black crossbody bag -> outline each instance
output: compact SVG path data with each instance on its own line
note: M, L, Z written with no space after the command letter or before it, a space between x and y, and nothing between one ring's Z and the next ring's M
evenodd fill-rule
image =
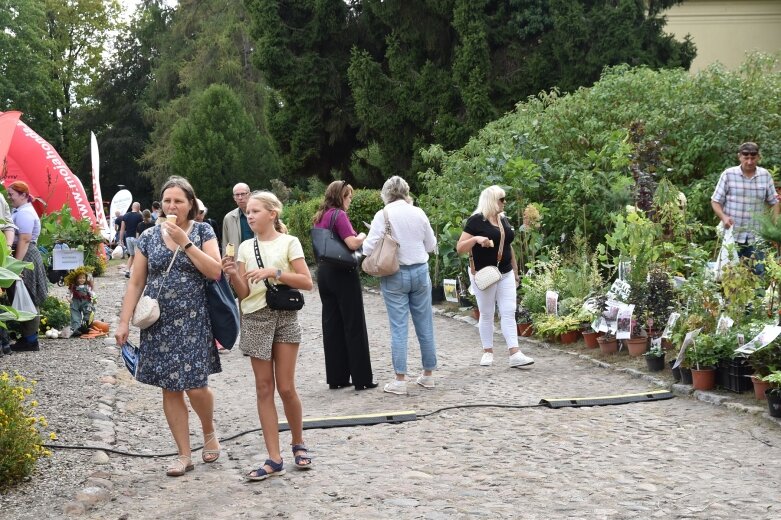
M300 310L304 305L304 298L302 293L298 290L283 284L270 284L267 279L263 279L267 289L266 296L266 300L269 308L275 310ZM254 241L254 247L257 263L260 268L264 267L259 250L257 237Z

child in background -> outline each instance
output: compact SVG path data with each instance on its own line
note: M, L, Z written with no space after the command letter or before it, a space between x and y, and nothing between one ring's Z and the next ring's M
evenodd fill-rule
M72 330L71 338L78 337L87 332L93 320L94 314L94 307L93 305L94 297L93 285L89 269L85 267L80 267L70 272L66 277L64 281L68 286L70 294L71 330Z

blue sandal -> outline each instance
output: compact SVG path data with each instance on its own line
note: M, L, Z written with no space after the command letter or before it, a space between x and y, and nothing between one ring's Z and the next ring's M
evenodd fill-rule
M302 444L292 445L292 451L294 455L295 459L295 466L300 469L310 469L312 464L312 459L308 454L308 450L306 446ZM299 451L303 451L305 455L297 455L296 452L301 452Z
M276 463L271 459L267 459L261 467L247 474L246 478L251 481L261 481L273 476L280 476L285 474L285 470L283 468L283 461ZM268 473L263 466L269 466L272 471Z

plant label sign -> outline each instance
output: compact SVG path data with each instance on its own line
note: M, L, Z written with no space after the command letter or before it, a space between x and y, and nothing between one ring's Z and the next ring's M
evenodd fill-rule
M616 279L613 283L610 289L607 294L608 299L618 299L622 301L626 301L629 297L631 289L630 283L620 279Z
M701 332L702 328L700 328L693 331L688 332L685 337L680 350L674 364L672 368L675 368L679 367L683 359L684 359L685 353L688 348L694 341L697 335Z
M680 313L674 312L670 314L670 315L661 337L665 339L670 339L672 332L672 330L675 324L680 317Z
M617 316L617 324L616 339L631 339L631 326L632 316L634 308L634 304L622 304L619 309Z
M53 270L70 270L75 269L84 265L84 251L76 249L53 249Z
M455 279L443 279L443 287L446 301L451 302L458 303L459 299L457 289L457 283Z
M734 351L737 353L750 354L768 345L776 339L781 332L781 326L773 325L766 325L763 329L757 336L747 343L746 343Z
M555 291L548 290L546 293L546 313L549 315L553 315L558 316L558 300L559 294Z

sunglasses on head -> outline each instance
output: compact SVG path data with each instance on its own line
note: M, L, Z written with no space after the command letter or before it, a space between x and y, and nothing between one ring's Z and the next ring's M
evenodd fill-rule
M758 154L758 152L754 151L742 151L741 154L742 156L747 157L751 156L752 157L756 157Z

